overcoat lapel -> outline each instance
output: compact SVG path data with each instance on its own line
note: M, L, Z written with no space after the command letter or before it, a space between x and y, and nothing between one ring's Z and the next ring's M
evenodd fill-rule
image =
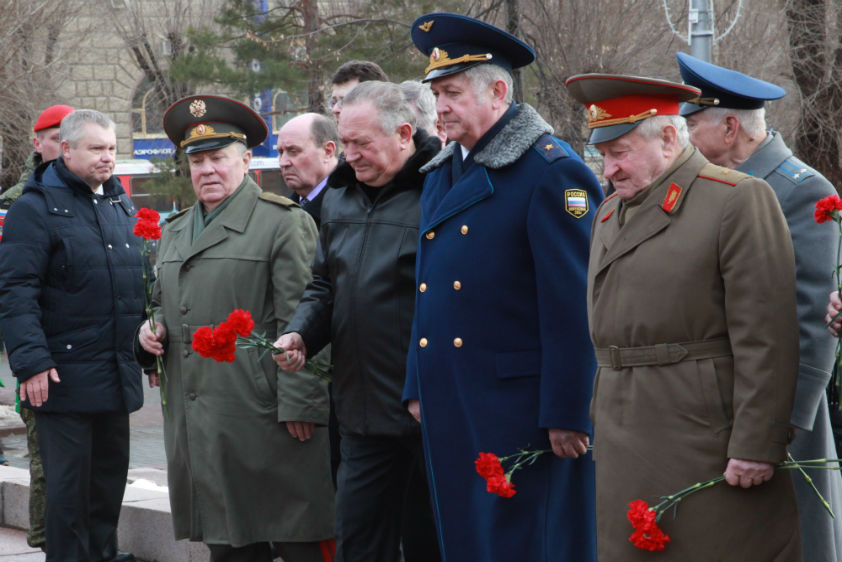
M486 167L473 163L463 172L458 181L441 197L440 202L432 211L430 218L421 229L428 230L435 227L449 218L460 213L479 202L491 196L495 191ZM444 189L440 182L434 189ZM447 177L449 174L441 174L441 177Z

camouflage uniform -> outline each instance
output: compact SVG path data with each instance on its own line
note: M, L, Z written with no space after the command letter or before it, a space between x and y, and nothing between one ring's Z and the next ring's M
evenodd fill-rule
M30 487L29 506L30 526L27 537L27 543L34 548L42 548L45 544L45 534L44 515L46 494L45 478L41 458L33 411L18 406L20 415L26 426L28 451L30 460ZM42 162L42 156L37 152L33 151L26 162L18 183L5 191L0 196L0 209L8 209L15 200L21 195L24 185L31 174Z

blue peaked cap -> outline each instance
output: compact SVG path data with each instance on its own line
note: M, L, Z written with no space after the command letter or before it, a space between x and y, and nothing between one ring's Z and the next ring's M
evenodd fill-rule
M420 51L429 57L429 64L425 71L424 82L461 72L479 64L489 63L498 65L509 71L530 64L535 58L535 51L522 40L502 30L476 19L454 13L430 13L420 17L412 24L411 35L413 42Z
M698 99L682 104L681 115L687 116L709 107L719 107L735 109L758 109L764 106L765 101L779 99L787 93L784 89L774 84L702 60L685 53L680 52L676 54L682 78L685 83L699 88L702 92Z

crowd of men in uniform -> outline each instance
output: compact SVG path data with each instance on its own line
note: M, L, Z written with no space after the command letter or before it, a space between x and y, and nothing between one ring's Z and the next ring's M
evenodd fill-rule
M158 250L150 306L146 307L140 239L132 234L136 210L114 176L115 123L95 110L51 110L58 152L35 168L6 217L0 249L0 324L24 409L33 412L46 478L46 550L48 562L133 560L117 548L116 528L128 464L128 414L142 405L140 366L161 391L174 537L207 543L212 561L295 561L574 560L842 560L842 527L816 495L841 509L842 480L837 469L809 471L810 480L776 465L787 459L837 458L825 395L836 343L823 322L833 312L834 227L813 221L814 202L836 192L826 178L796 158L766 122L764 104L786 94L779 86L679 53L682 83L628 75L584 74L568 78L567 90L587 111L590 142L602 156L608 189L530 105L513 103L512 70L531 64L536 54L526 42L481 21L450 13L431 13L412 23L412 40L429 61L422 83L392 84L375 64L353 60L332 79L331 117L309 113L290 119L278 133L279 167L292 198L265 193L248 177L251 150L268 136L264 120L247 106L219 95L192 95L172 105L164 116L164 130L187 159L197 202L167 219ZM203 326L217 326L236 308L250 311L256 333L267 334L283 352L268 355L241 347L231 361L216 362L193 351L193 335ZM726 481L692 495L657 525L671 539L654 553L631 542L630 501L650 502L721 475ZM509 456L521 450L546 450L510 476L508 498L492 494L474 467L479 452ZM311 373L308 361L330 366L330 384Z

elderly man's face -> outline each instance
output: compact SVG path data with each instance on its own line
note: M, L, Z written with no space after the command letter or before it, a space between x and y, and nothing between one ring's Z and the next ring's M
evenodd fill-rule
M93 189L97 188L111 177L115 166L116 152L116 135L114 129L102 127L95 123L84 123L83 128L83 133L73 147L66 141L61 142L61 153L68 169L74 174L85 181Z
M596 148L604 158L604 176L611 181L619 197L625 200L630 199L651 185L668 167L670 160L668 155L664 151L664 144L661 138L647 139L639 134L635 129L624 135L611 141L595 144Z
M34 148L41 156L43 161L45 162L57 159L61 155L60 142L60 127L54 127L44 130L38 131L33 139Z
M247 151L241 154L242 149L236 142L219 149L189 154L188 159L194 191L198 199L207 211L212 211L235 191L242 182L248 170L251 157L251 153Z
M715 118L713 114L704 109L686 117L687 124L691 143L698 148L707 159L716 165L726 165L728 144L725 139L727 130L724 120Z
M333 170L332 143L327 147L316 146L311 133L311 120L300 119L291 121L282 127L278 136L278 148L280 169L284 180L288 187L304 196L323 180Z
M379 117L373 104L365 101L344 107L339 118L338 126L340 139L345 147L345 158L354 171L357 180L369 186L380 187L389 182L403 166L407 158L405 150L411 142L411 133L402 130L386 133L381 129Z
M478 97L473 88L470 80L463 72L433 80L430 86L437 100L436 107L439 118L446 132L447 139L456 141L470 150L496 120L492 106L489 87L488 92L484 92Z

